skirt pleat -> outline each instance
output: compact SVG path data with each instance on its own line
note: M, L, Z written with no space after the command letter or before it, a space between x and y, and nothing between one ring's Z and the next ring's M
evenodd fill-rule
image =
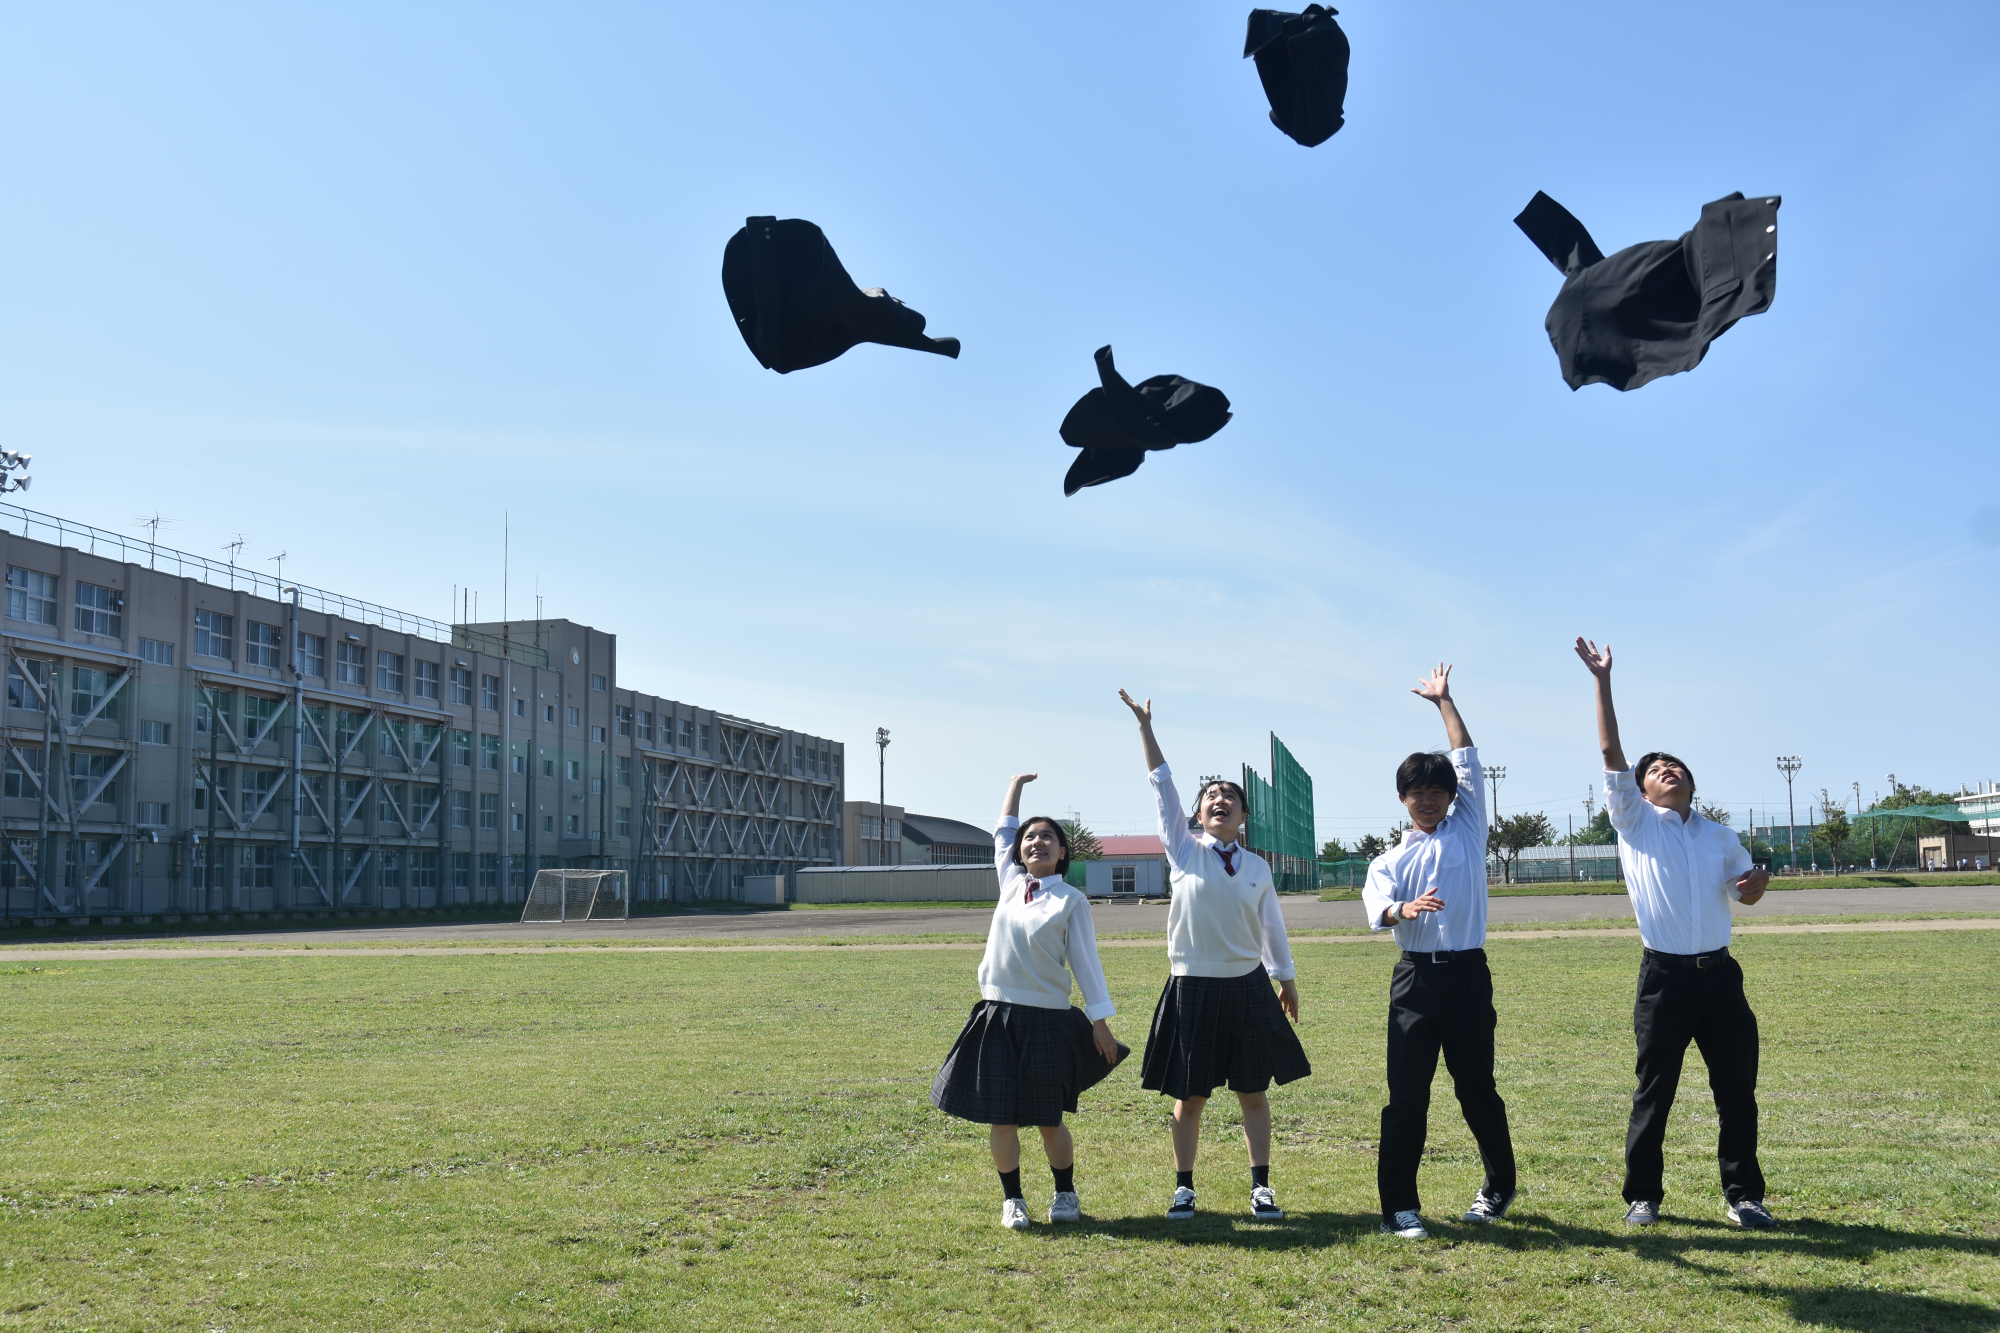
M1266 970L1260 965L1251 972L1235 978L1170 976L1157 1004L1142 1063L1142 1087L1180 1099L1211 1096L1219 1084L1241 1093L1263 1092L1274 1082L1282 1085L1310 1075L1311 1066L1293 1026L1285 1016Z
M982 1000L974 1008L933 1083L930 1100L941 1111L976 1123L1051 1126L1060 1124L1064 1113L1076 1111L1078 1095L1103 1079L1130 1051L1120 1042L1117 1062L1106 1062L1095 1046L1090 1020L1074 1006L1061 1010Z

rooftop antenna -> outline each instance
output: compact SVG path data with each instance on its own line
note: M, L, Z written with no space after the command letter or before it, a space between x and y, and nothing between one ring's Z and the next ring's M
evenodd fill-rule
M145 527L149 529L149 546L156 547L158 530L163 526L171 526L177 521L165 518L156 511L152 516L138 516L135 521L135 526ZM156 568L156 551L149 551L149 568Z
M245 544L245 540L242 534L237 533L232 542L224 544L222 548L230 553L231 585L233 591L233 575L235 571L237 558L241 549Z
M271 561L276 563L277 567L277 579L282 588L283 584L282 573L282 562L288 555L288 551L282 551L273 557L267 558Z

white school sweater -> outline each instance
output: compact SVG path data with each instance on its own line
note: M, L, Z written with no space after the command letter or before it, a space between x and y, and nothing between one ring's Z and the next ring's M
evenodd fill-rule
M1084 1015L1093 1022L1115 1015L1098 955L1090 906L1086 895L1057 877L1034 881L1011 859L1020 821L1012 815L1001 819L995 834L995 860L1001 895L994 911L978 979L983 999L1042 1008L1069 1009L1072 974L1085 1002ZM1026 894L1034 884L1032 901Z
M1150 773L1158 812L1160 837L1170 865L1172 890L1168 919L1170 971L1174 976L1239 977L1255 970L1260 961L1274 981L1294 978L1295 969L1270 867L1259 857L1243 849L1236 854L1236 874L1229 874L1210 834L1191 834L1167 764Z

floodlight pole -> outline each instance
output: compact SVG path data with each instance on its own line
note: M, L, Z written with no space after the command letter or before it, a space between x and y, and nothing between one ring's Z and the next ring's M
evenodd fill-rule
M1492 798L1488 813L1489 823L1497 816L1497 792L1499 784L1506 776L1506 766L1490 766L1485 767L1485 775L1491 786L1492 792Z
M1797 756L1781 756L1776 759L1777 766L1787 782L1788 798L1788 844L1791 870L1797 871L1796 855L1795 808L1793 801L1793 777L1802 767L1802 759Z
M886 827L886 748L890 741L890 732L885 728L877 727L875 738L878 750L878 853L881 857L880 864L888 866Z

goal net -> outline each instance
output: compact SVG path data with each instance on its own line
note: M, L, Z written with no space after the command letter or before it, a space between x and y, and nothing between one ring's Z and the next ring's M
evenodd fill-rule
M525 902L520 922L629 920L629 897L626 890L626 872L619 870L580 870L547 869L538 871Z

